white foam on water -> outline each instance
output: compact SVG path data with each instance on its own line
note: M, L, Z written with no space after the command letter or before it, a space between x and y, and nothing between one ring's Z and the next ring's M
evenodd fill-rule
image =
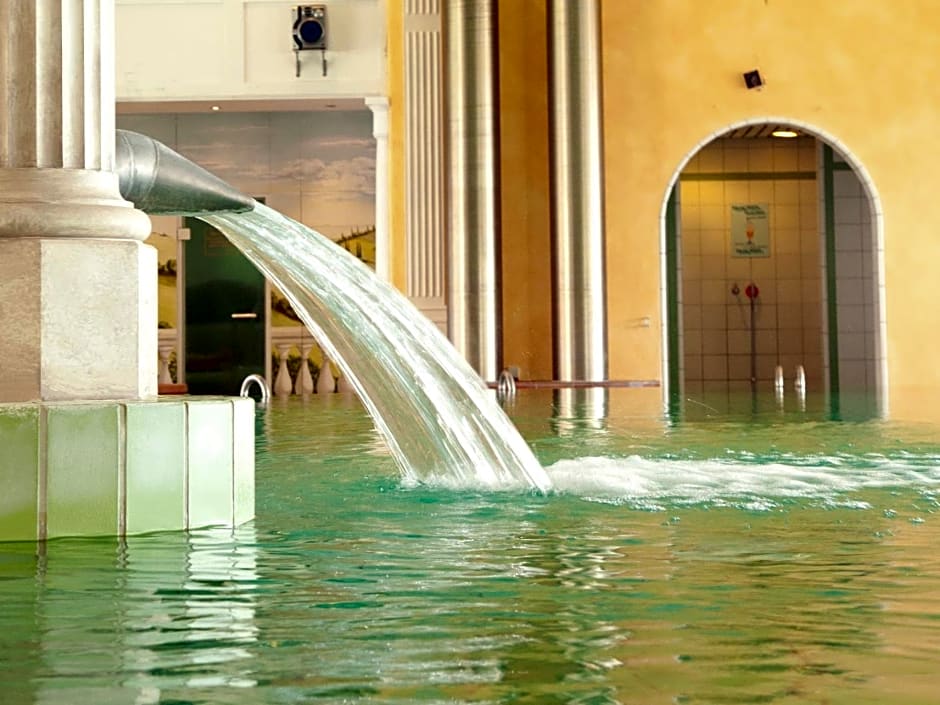
M809 465L806 458L795 464L775 462L764 463L727 460L649 459L634 455L620 458L592 457L560 461L546 468L556 493L569 494L604 503L624 504L644 509L661 510L668 504L708 504L714 506L733 506L754 511L769 511L787 500L812 499L826 505L853 508L869 508L868 502L853 495L865 490L877 488L914 487L924 493L940 489L940 466L919 466L887 459L877 462L870 459L859 467L837 457L814 458Z

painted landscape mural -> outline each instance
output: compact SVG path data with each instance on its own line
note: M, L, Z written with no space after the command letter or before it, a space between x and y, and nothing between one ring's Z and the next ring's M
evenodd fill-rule
M323 233L371 266L375 265L374 209L375 193L375 143L372 133L372 114L366 110L236 113L118 114L118 128L143 133L160 141L247 194L259 198L276 210ZM159 255L159 319L164 329L177 326L176 281L178 218L152 218L154 232L147 242L157 248ZM297 326L301 325L280 292L272 290L272 326Z
M153 137L242 191L327 236L368 265L375 267L375 141L372 135L372 114L368 109L283 112L123 114L119 106L117 126ZM279 393L308 392L312 385L332 390L341 386L342 380L322 381L323 358L283 294L271 286L271 382ZM175 217L152 216L152 233L147 242L158 250L159 320L162 341L173 341L174 350L168 357L167 377L177 383L176 332L180 324L179 301L182 244L177 237L184 220ZM310 375L300 373L308 368Z

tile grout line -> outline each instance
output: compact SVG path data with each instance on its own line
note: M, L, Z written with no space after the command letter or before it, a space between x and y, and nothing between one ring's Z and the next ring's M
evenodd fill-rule
M126 536L127 530L127 454L128 432L127 424L128 410L126 404L120 404L118 414L118 475L117 479L118 489L118 515L117 520L118 536L122 537Z
M189 403L184 401L183 406L183 463L183 522L184 530L188 531L190 528L189 491L190 469L189 440L190 431L189 416Z
M233 529L236 525L236 458L236 433L237 429L236 418L237 405L235 399L230 400L231 410L231 461L229 469L231 482L230 503L230 525Z
M48 502L47 498L48 490L48 409L41 403L39 414L39 429L38 437L39 445L38 454L37 493L37 524L36 529L38 541L46 541L48 533Z

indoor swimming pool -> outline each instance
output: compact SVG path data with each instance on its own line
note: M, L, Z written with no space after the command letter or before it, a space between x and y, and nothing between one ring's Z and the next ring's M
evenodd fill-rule
M55 540L37 552L34 544L0 544L0 701L9 704L577 703L935 703L940 687L940 520L940 443L933 427L895 424L843 409L838 420L820 399L778 408L771 393L758 399L689 398L671 420L649 412L652 390L520 391L506 409L553 482L547 494L528 489L490 490L442 478L406 483L358 400L346 394L281 401L257 412L257 519L235 531L211 529L128 538Z

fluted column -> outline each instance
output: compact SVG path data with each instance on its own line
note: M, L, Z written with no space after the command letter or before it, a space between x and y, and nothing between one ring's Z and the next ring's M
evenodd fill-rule
M0 402L67 399L141 398L157 393L156 283L154 250L140 243L150 233L149 219L120 197L114 173L114 0L5 0L0 3L0 167L0 365Z
M447 313L445 301L444 251L443 141L441 79L442 57L442 13L441 0L404 0L404 33L406 153L405 203L407 264L406 293L412 302L444 331L447 327Z
M453 0L447 5L446 81L447 151L449 336L455 346L485 380L496 380L499 372L499 339L500 302L498 280L499 217L498 198L498 135L496 102L495 9L492 0Z
M599 13L598 0L550 0L551 120L552 184L555 310L555 374L558 379L572 381L599 381L607 378L603 176L600 102Z
M389 133L388 100L385 96L366 97L366 105L371 109L373 116L373 136L376 141L375 172L375 270L378 277L384 281L390 280L389 226L390 218L389 195Z

